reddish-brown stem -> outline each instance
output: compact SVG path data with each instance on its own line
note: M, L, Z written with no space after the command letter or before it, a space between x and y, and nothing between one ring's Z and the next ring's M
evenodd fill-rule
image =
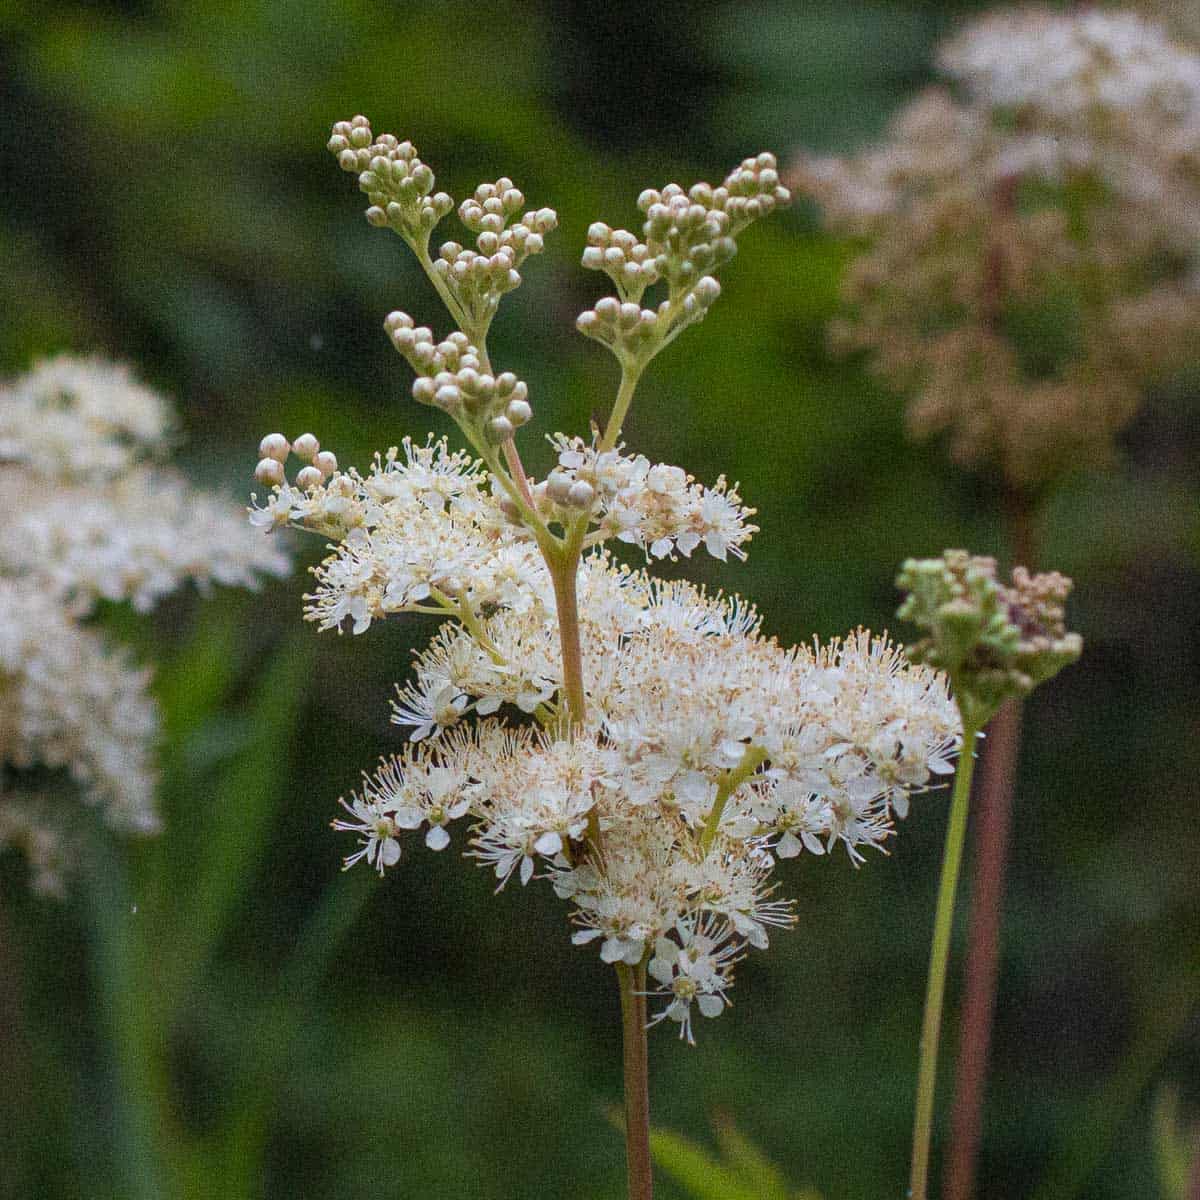
M996 997L1001 923L1012 809L1021 740L1022 704L1014 699L1004 704L989 724L979 766L978 784L972 808L974 820L974 865L959 1042L950 1136L943 1181L943 1200L968 1200L972 1198L981 1132L987 1070ZM1022 495L1008 494L1005 506L1010 544L1015 562L1033 567L1034 539L1032 506Z
M534 504L530 486L518 451L513 438L509 437L503 444L503 450L507 464L515 482L524 500L532 509Z
M1194 1153L1185 1194L1186 1200L1200 1200L1200 1127L1196 1127L1193 1135Z
M649 1139L650 1126L648 1084L646 969L643 964L634 968L620 963L617 967L622 1007L624 1057L624 1101L627 1154L628 1200L652 1200L653 1181Z

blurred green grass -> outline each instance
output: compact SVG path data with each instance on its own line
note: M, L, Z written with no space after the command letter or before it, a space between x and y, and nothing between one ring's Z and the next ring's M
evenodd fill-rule
M359 196L322 149L329 123L357 111L416 142L453 195L505 172L563 225L496 322L493 356L529 380L540 432L580 429L611 402L612 364L571 327L594 293L576 258L589 220L633 223L642 186L714 176L758 147L843 149L871 135L928 75L929 47L965 5L881 3L383 5L347 0L84 3L0 3L0 364L11 373L50 349L107 350L181 398L188 438L182 457L197 480L244 495L261 433L310 427L348 463L427 428L379 324L398 305L444 329L442 314L398 243L363 222ZM571 1197L605 1200L622 1194L622 1144L604 1116L620 1092L615 987L596 961L569 946L559 907L538 888L492 896L489 878L448 857L414 853L382 887L337 872L342 847L326 829L336 800L394 740L386 698L430 626L398 623L358 639L317 634L299 622L305 548L294 578L257 596L175 601L148 623L112 611L104 618L161 668L156 686L166 714L166 837L116 848L86 830L81 882L64 909L29 901L12 862L0 874L23 1014L7 1035L0 1195L27 1197ZM1151 398L1117 475L1075 481L1056 497L1046 523L1047 562L1074 574L1087 658L1034 704L1021 783L981 1200L1031 1194L1039 1179L1095 1200L1156 1194L1149 1080L1178 1079L1185 1106L1200 1103L1195 1009L1200 640L1200 388L1187 382ZM738 477L763 526L745 567L687 563L688 574L756 599L771 631L793 641L891 621L894 567L904 556L962 543L993 551L1000 543L987 488L948 469L938 448L904 443L898 401L823 346L848 248L825 237L802 206L747 236L711 317L655 364L627 426L630 444L709 478ZM713 1111L724 1110L794 1188L812 1185L830 1200L900 1195L905 1169L919 1008L944 806L936 796L916 806L891 855L853 873L842 862L803 861L791 873L802 922L741 972L733 1009L692 1052L659 1032L651 1047L655 1124L703 1144ZM544 471L550 450L530 438L531 469ZM689 1194L664 1177L664 1200Z

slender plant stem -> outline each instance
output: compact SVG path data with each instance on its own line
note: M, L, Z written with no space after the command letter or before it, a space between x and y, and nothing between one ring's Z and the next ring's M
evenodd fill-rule
M647 1035L646 970L644 963L634 967L622 964L616 966L620 990L623 1027L625 1125L629 1200L652 1200L653 1182L649 1135L650 1131L648 1080Z
M611 450L616 446L638 382L646 362L636 362L627 364L623 362L620 387L599 448L601 452Z
M1012 699L1004 704L989 725L980 764L979 781L975 799L974 872L964 972L964 987L950 1136L943 1182L943 1200L968 1200L973 1195L997 985L1000 932L1016 767L1019 754L1022 702Z
M927 1189L938 1057L938 1048L957 885L963 853L977 729L964 727L963 740L950 810L938 896L920 1046L909 1195L910 1200L927 1200Z
M586 700L583 681L582 653L578 606L577 581L580 550L574 539L569 539L566 545L548 560L555 596L563 664L563 689L570 721L581 726L586 716Z
M943 1181L943 1200L969 1200L973 1196L979 1148L981 1144L986 1083L997 988L1000 939L1010 831L1021 742L1022 702L1010 699L987 726L987 738L981 756L979 782L974 803L974 868L964 972L964 988L949 1141ZM1024 494L1010 490L1004 504L1008 538L1013 561L1031 568L1035 566L1034 509Z

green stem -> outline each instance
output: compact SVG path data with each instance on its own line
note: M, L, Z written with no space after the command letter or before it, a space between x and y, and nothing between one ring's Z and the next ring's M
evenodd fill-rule
M633 968L622 963L616 966L620 990L623 1032L624 1090L625 1127L629 1200L652 1200L653 1180L649 1136L650 1128L648 1082L646 968L644 962Z
M622 362L622 375L619 390L599 448L601 452L612 450L616 446L639 379L647 361L638 360L633 362Z
M909 1196L911 1200L926 1200L931 1143L939 1041L955 901L966 829L977 729L964 724L962 745L952 799L939 888L921 1037Z
M715 840L727 801L730 795L764 763L768 756L767 751L761 747L751 746L746 749L740 764L723 775L719 783L717 794L701 835L700 848L703 856L707 856Z
M586 518L568 531L567 540L546 557L554 589L563 664L563 690L566 701L566 712L571 724L583 725L586 714L586 699L583 681L582 653L577 590L578 570L582 541L580 530L586 531Z

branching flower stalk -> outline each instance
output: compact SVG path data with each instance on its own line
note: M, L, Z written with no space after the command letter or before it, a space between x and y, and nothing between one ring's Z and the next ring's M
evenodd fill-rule
M953 794L938 894L920 1046L909 1194L914 1200L926 1200L940 1031L956 893L966 831L975 743L981 729L1005 703L1024 696L1079 657L1083 646L1078 634L1066 631L1064 605L1072 583L1058 572L1033 576L1023 567L1015 568L1009 586L996 579L996 561L953 549L937 559L905 561L896 583L908 595L898 611L899 618L914 623L926 636L906 650L912 662L933 666L949 675L962 721L962 751Z
M454 206L409 142L373 133L365 117L336 124L328 146L368 198L367 220L397 232L412 249L457 327L443 339L398 310L385 319L386 335L414 370L413 398L450 414L471 450L406 439L362 471L343 469L313 435L264 437L256 476L271 492L251 509L251 522L267 530L289 525L321 535L332 543L306 599L305 617L323 629L363 631L393 614L431 614L444 619L393 702L393 721L411 731L405 749L380 761L332 824L359 839L346 865L364 861L381 873L401 860L404 833L421 829L430 850L446 848L454 822L470 821L466 854L492 870L499 884L543 878L570 907L575 945L593 944L616 971L623 1016L629 1195L635 1200L651 1197L646 1028L669 1020L691 1044L694 1014L713 1019L727 1008L737 962L796 919L773 877L780 860L828 854L840 843L857 866L866 848L884 848L913 796L952 772L961 725L944 673L909 661L889 640L860 629L825 646L785 647L761 633L761 618L748 602L621 564L612 543L638 550L648 564L703 549L721 561L745 557L754 512L723 477L707 487L680 468L627 452L620 437L639 379L657 355L702 318L721 293L715 273L733 258L740 233L790 199L769 153L746 159L720 185L668 186L640 194L641 235L598 222L589 226L582 266L604 274L613 288L577 319L577 328L615 355L621 379L604 433L550 436L557 463L544 480L526 472L514 438L534 415L525 383L492 365L485 342L498 306L558 221L552 209L526 209L524 196L507 177L482 185L457 210L475 248L451 241L430 252L431 230ZM294 456L303 464L290 480L285 465Z

